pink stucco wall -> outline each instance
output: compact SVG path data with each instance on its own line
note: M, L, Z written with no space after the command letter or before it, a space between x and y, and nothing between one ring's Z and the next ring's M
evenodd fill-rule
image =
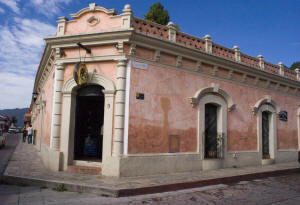
M118 17L111 18L112 15L109 15L103 12L99 11L91 11L82 15L78 18L73 21L68 21L66 25L65 35L77 34L88 33L99 32L113 30L117 30L121 28L121 19L122 18ZM93 16L99 19L99 23L93 26L88 25L87 20Z
M130 106L129 131L129 143L128 147L129 153L162 153L169 152L170 147L169 143L170 137L175 136L179 139L179 152L195 152L197 148L198 112L199 107L193 108L187 97L192 97L199 89L210 86L212 82L216 83L232 97L233 101L236 105L236 109L228 113L227 125L228 135L228 151L257 150L257 116L252 113L252 108L256 102L266 95L271 95L273 100L280 106L281 110L286 110L289 114L288 122L284 122L277 119L278 145L278 149L297 149L298 143L297 139L296 110L298 106L299 99L287 96L277 93L268 92L261 89L236 84L206 77L186 72L149 65L148 70L132 69L131 74ZM137 100L135 94L139 92L145 94L145 100Z
M48 146L50 146L51 125L52 113L53 101L53 97L54 79L54 68L53 71L50 75L44 87L45 93L45 97L46 101L43 120L44 124L43 125L43 134L42 132L43 138L43 143L47 145Z
M81 57L81 58L83 62L85 57L101 56L110 55L114 55L118 54L118 51L114 45L102 45L100 46L88 46L91 50L91 54L85 53L87 52L83 49L75 48L67 48L62 51L64 51L64 55L63 58L76 58Z
M40 142L41 135L42 133L42 143L47 146L49 147L50 145L51 125L52 114L53 98L54 75L54 68L53 70L49 75L42 89L41 95L43 92L43 98L45 102L44 105L44 110L43 112L41 105L39 112L38 112L35 120L33 126L35 130L36 128L36 137ZM42 111L43 113L44 116L42 116ZM41 100L41 99L42 98L38 99Z
M115 83L116 83L117 71L117 63L115 62L106 61L108 62L90 63L86 63L88 69L92 69L96 71L96 73L104 76L110 79ZM75 64L68 64L65 66L64 75L64 82L73 77L74 68Z

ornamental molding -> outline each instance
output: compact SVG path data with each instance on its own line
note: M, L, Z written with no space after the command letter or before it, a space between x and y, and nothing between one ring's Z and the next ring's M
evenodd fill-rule
M103 88L104 86L105 91L112 93L115 93L115 86L113 81L105 76L95 73L93 69L89 69L89 76L89 80L87 84L90 85L94 84L97 85L101 85ZM63 94L70 94L78 89L79 87L73 77L72 77L66 81L63 86L62 91ZM90 74L91 75L93 76L90 77Z
M227 104L228 111L230 111L234 110L236 106L233 102L232 98L227 92L222 89L219 88L219 84L215 83L212 83L210 87L202 88L197 91L194 95L194 96L189 98L190 102L194 108L195 107L199 104L199 103L201 99L204 95L211 94L217 94L223 97L225 100Z
M114 15L118 13L117 12L115 9L107 9L103 7L98 6L94 3L91 3L89 6L89 7L82 9L76 13L70 15L73 19L77 19L78 18L82 15L91 11L100 11L110 15Z
M271 105L275 110L275 111L278 115L280 111L280 107L277 104L272 98L270 95L265 95L264 97L257 101L255 105L253 106L252 110L253 114L257 114L259 110L260 107L265 104Z
M100 21L99 17L93 16L90 17L86 20L88 25L90 26L94 26L98 24Z

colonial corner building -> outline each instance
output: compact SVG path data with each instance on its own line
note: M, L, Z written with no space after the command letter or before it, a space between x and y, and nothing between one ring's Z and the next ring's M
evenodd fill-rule
M87 167L95 173L110 176L136 176L166 173L197 171L233 167L254 166L293 161L297 161L297 152L300 146L300 73L285 69L282 63L276 65L266 62L261 55L256 58L242 53L236 45L233 50L214 43L209 35L202 38L189 35L177 30L173 23L164 26L134 17L130 6L126 5L119 16L114 9L107 9L93 4L71 15L72 21L63 16L58 19L57 34L46 39L46 46L35 78L34 95L31 105L33 127L35 131L35 146L40 152L44 163L48 168L58 171L84 171Z

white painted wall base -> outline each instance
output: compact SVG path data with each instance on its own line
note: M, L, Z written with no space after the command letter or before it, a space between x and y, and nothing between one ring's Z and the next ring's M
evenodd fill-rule
M276 163L275 162L275 160L273 159L262 159L262 165L268 165Z
M214 170L223 168L223 159L206 159L202 160L202 163L203 171L208 170Z
M41 153L40 151L41 157L43 162L46 167L47 168L53 171L61 171L62 165L62 153L58 151L52 150L47 146L43 144L42 143L41 149Z
M277 153L277 158L275 159L275 163L280 163L296 161L298 160L298 150L278 150Z
M138 176L159 174L163 174L181 172L199 171L202 170L202 164L200 154L196 153L182 153L178 154L169 154L137 155L125 156L121 158L120 165L120 176Z
M236 167L259 166L275 163L289 162L297 160L297 151L278 151L278 159L274 160L264 160L263 163L259 152L253 151L243 151L241 152L228 152L224 159L201 159L200 153L177 153L155 154L148 154L128 155L120 158L112 157L106 159L103 165L102 174L107 176L126 177L142 176L159 174L163 174L185 172L191 172Z
M259 157L259 153L254 151L245 151L243 152L228 152L225 158L224 163L224 168L240 167L251 166L257 166L261 164L261 158Z
M102 175L109 176L121 177L120 176L120 158L116 157L106 157L104 161L103 159L102 170Z

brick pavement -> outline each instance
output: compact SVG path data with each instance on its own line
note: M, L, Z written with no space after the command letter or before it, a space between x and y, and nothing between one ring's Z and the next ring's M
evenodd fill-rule
M123 177L119 178L111 177L107 177L99 175L89 175L65 172L56 172L48 170L44 167L38 152L32 145L20 142L15 151L4 173L4 182L11 184L25 184L52 187L63 184L71 191L94 193L101 193L114 196L118 196L135 195L149 193L154 193L166 191L170 191L203 186L222 183L228 183L234 181L246 180L274 175L290 173L291 172L299 171L299 166L298 162L278 164L254 167L234 168L230 168L215 170L198 172L180 173L176 173L164 175L160 175L141 177Z

